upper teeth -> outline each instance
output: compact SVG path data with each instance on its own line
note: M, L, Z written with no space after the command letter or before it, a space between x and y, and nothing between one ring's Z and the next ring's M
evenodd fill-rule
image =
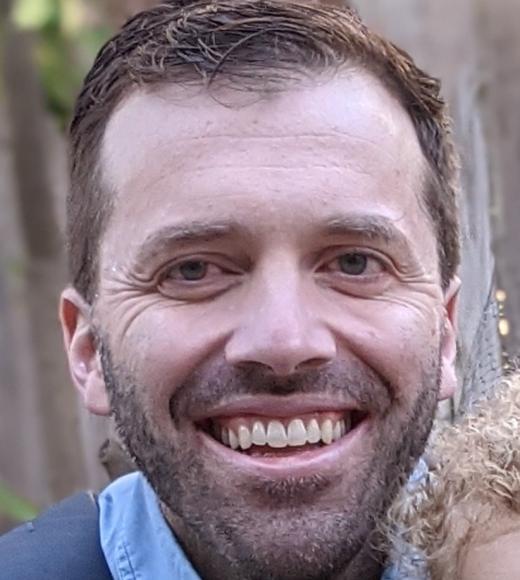
M300 418L294 418L285 427L281 420L255 420L251 422L244 421L234 428L224 426L220 430L220 438L223 444L235 450L239 448L245 451L253 446L267 446L274 448L296 447L321 442L328 445L344 436L352 428L349 415L339 420L325 419L320 424L315 417L306 421Z

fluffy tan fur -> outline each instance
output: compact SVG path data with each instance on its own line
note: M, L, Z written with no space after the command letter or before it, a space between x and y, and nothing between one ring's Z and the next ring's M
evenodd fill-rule
M520 372L504 380L489 399L481 401L455 425L439 428L434 434L427 454L433 467L424 484L402 492L390 511L391 530L404 533L404 539L424 553L433 580L455 580L459 577L468 546L476 542L486 541L506 531L507 526L520 517Z

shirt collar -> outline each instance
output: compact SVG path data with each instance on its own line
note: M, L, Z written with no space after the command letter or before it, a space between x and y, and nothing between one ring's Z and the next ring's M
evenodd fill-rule
M99 496L98 500L100 512L100 536L102 549L113 577L119 580L156 580L160 578L174 578L178 580L201 580L197 574L167 524L160 510L157 496L141 473L132 473L117 480L108 486Z

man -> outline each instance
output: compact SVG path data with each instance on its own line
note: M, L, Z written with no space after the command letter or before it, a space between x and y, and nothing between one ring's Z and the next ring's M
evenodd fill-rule
M271 1L239 0L210 3L167 2L134 18L100 53L79 96L71 129L72 188L68 204L71 286L62 295L61 316L72 377L90 413L114 416L122 440L142 473L117 480L99 496L100 542L113 578L294 579L380 579L386 562L376 547L378 522L424 448L438 399L450 396L454 388L455 328L459 254L456 196L457 174L449 123L437 82L415 67L409 57L367 29L349 9Z

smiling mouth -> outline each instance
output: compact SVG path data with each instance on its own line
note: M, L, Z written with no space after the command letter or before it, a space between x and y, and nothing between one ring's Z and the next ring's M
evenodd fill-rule
M319 450L330 446L349 436L367 417L367 413L350 410L348 411L327 411L307 413L289 417L271 417L251 414L231 417L223 416L207 419L198 425L203 432L221 445L240 454L261 458L285 457L306 452Z

